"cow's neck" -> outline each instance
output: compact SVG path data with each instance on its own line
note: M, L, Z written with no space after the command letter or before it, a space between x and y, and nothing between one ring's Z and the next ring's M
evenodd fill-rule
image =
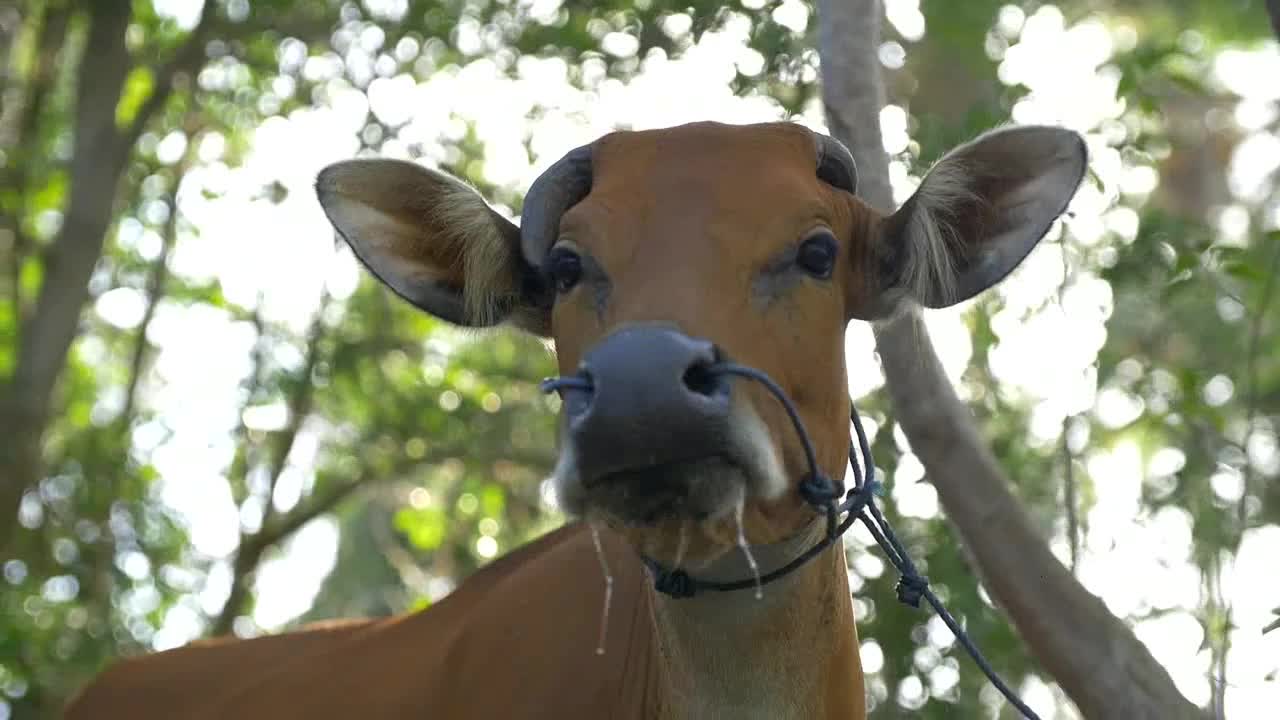
M709 591L687 599L672 599L649 588L661 677L656 703L664 708L663 717L717 719L864 718L865 696L842 544L837 543L798 570L764 587L761 600L752 589L725 593ZM819 537L823 526L816 524L813 531L786 543L755 548L756 559L765 570L784 565ZM747 564L736 553L695 574L706 579L727 580L750 576Z

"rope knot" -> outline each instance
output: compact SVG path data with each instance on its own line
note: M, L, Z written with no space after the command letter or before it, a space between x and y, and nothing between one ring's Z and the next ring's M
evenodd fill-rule
M917 574L902 574L896 587L897 596L900 602L918 609L922 598L928 587L928 579Z
M877 479L869 442L856 411L851 411L850 420L856 433L857 445L850 444L849 460L854 477L853 487L837 505L838 486L819 469L816 454L796 408L783 390L762 371L729 363L718 363L709 370L714 374L734 375L758 382L778 400L789 417L802 445L809 470L799 483L799 495L815 509L827 516L827 535L784 566L754 579L728 582L698 581L679 568L669 570L641 554L641 558L652 574L655 590L674 598L689 598L703 590L730 591L766 584L793 571L836 542L859 519L900 574L896 589L898 600L918 610L926 598L966 651L1002 695L1030 720L1039 720L1037 716L996 673L954 618L928 589L928 579L920 575L877 507L875 497L883 494L884 487ZM568 390L590 393L594 388L589 374L582 372L574 376L546 379L540 386L545 393ZM861 451L862 464L857 463L856 451ZM841 513L847 515L841 524L836 520Z
M806 474L800 484L798 490L803 499L814 507L821 508L830 505L838 496L838 491L833 482L826 476L819 472Z
M683 570L678 568L670 570L656 568L651 565L655 573L655 590L675 598L686 598L693 597L697 591L696 585L691 577Z

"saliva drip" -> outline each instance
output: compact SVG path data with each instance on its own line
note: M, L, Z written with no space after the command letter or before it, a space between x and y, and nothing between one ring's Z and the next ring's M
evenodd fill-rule
M614 581L605 556L597 527L593 523L590 527L592 539L605 583L605 593L599 629L596 655L604 655L611 605Z
M745 492L739 499L735 507L735 517L737 528L737 543L747 561L755 580L755 598L758 600L762 599L763 595L759 568L746 540L743 521L743 517L745 501Z
M680 525L679 537L676 555L673 564L674 568L681 568L688 545L688 526L686 522L682 521Z

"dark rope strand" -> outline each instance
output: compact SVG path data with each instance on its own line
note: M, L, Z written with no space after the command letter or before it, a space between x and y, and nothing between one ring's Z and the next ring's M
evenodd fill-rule
M928 584L928 580L917 574L913 567L909 571L897 562L905 562L905 566L911 566L911 561L903 554L896 559L888 551L889 546L898 544L891 529L880 516L880 525L863 514L861 518L873 537L900 572L903 581L914 581L910 584L918 587L920 595L925 599L947 626L969 655L991 682L1004 697L1029 720L1040 720L1037 716L1002 679L955 619L945 607ZM871 504L868 508L874 515L879 516L879 512ZM912 606L919 607L918 598Z
M713 374L721 374L736 375L756 381L766 388L780 403L789 417L793 426L797 430L811 475L815 477L820 474L815 450L797 410L782 388L775 383L767 374L757 369L731 363L720 363L709 368L709 372Z
M809 472L801 481L799 491L803 498L827 517L827 533L823 538L787 564L760 577L726 582L717 582L695 579L679 568L669 569L643 555L642 560L654 575L655 589L677 598L691 597L704 590L725 592L763 586L792 572L832 545L857 521L861 520L899 575L897 593L899 601L918 609L921 598L925 599L997 690L1029 720L1039 720L1038 716L1009 688L930 588L927 577L922 576L874 502L881 485L875 478L875 468L868 439L856 410L851 407L850 416L858 443L850 443L848 458L854 478L853 486L839 505L835 502L838 492L832 480L821 473L810 437L796 408L785 392L767 374L753 368L729 363L721 363L708 368L711 373L735 375L759 382L780 403L791 421L803 448ZM558 377L544 380L541 386L544 393L573 388L590 392L594 385L586 377Z

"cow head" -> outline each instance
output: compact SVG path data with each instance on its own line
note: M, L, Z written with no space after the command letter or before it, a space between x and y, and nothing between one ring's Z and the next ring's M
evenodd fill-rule
M871 208L856 196L857 173L847 149L828 137L789 123L740 126L699 123L659 130L613 133L568 154L538 178L526 197L521 228L506 220L459 180L405 161L351 160L325 168L316 183L321 203L337 230L372 273L400 296L434 316L465 327L507 324L554 340L561 372L590 381L563 393L560 454L554 478L560 504L571 513L598 518L618 528L638 547L659 560L709 561L734 547L741 522L751 543L770 543L795 536L816 521L813 509L795 491L807 468L795 431L778 402L758 385L707 371L725 360L763 370L789 395L814 441L818 462L832 479L845 476L849 409L844 350L846 323L881 319L905 302L945 308L997 284L1024 259L1069 202L1086 168L1085 145L1076 133L1045 127L1014 127L991 132L950 152L927 174L914 196L892 215Z

